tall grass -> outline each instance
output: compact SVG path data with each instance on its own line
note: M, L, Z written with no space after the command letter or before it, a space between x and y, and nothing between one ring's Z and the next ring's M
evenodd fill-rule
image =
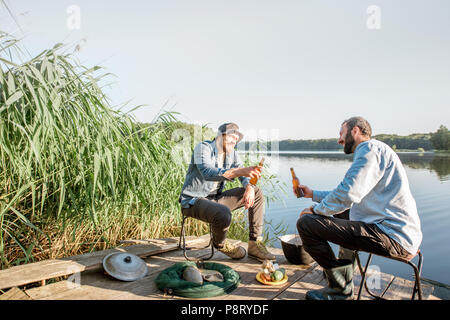
M0 44L0 250L2 268L32 259L47 258L111 246L125 238L148 238L174 235L178 229L180 214L177 199L185 172L185 167L172 161L170 156L171 142L167 135L167 130L174 119L171 114L162 114L152 126L140 127L132 117L113 109L99 86L106 74L98 74L102 69L98 67L87 68L77 63L73 57L67 54L61 54L62 48L56 46L25 62L17 62L24 58L16 41L1 33Z
M0 246L1 268L22 263L77 254L112 247L124 239L158 238L178 235L181 221L180 207L177 200L186 172L186 164L174 161L170 155L174 144L170 136L177 123L172 113L163 113L150 125L140 125L127 113L121 112L111 106L101 87L108 75L98 66L87 68L76 61L72 55L64 53L61 44L45 51L33 58L25 59L16 40L0 32ZM249 234L242 222L244 217L241 211L230 229L230 237L242 238ZM189 234L202 234L208 231L207 225L191 219L187 228Z

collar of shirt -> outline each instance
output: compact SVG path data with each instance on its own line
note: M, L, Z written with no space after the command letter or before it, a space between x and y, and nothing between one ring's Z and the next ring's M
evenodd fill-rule
M216 163L218 164L217 162L219 158L219 150L216 143L216 139L214 139L211 144L213 151L213 153L216 159ZM230 154L224 153L224 159L223 168L225 168L227 163L231 163L230 161L230 157L234 154Z
M373 140L374 139L369 139L371 140L364 141L359 144L355 149L354 154L356 154L357 150L358 150L363 146Z

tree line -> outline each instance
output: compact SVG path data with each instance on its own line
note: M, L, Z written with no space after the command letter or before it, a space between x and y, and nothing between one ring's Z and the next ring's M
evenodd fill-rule
M396 151L401 150L431 151L433 150L446 151L450 151L450 134L449 129L443 125L434 133L416 133L406 136L402 136L394 134L379 134L372 137L387 144ZM179 121L169 113L162 115L162 118L168 117L167 121L163 121L159 126L165 127L167 138L175 141L190 138L189 142L192 148L200 141L206 139L214 139L216 132L205 125L202 126L186 123ZM289 139L278 141L278 151L338 151L344 148L337 143L337 138L330 138L328 139L319 139L299 140ZM245 141L245 138L238 146L238 150L255 150L270 151L275 144L274 142L263 143L259 141ZM144 123L139 123L135 126L137 130L150 126L154 126L154 124ZM176 134L181 128L185 133L181 134Z
M441 150L445 151L450 150L450 135L449 131L445 126L441 125L439 129L433 133L417 133L406 136L402 136L393 134L381 134L373 136L373 138L385 143L395 150L413 150L424 151ZM336 138L332 138L328 139L297 140L289 139L278 141L278 145L279 151L337 151L342 150L343 147L338 144ZM265 150L270 151L274 144L274 142L265 143L259 142L250 142L246 141L241 143L239 147L242 150Z
M434 133L432 135L430 139L433 146L436 150L450 150L450 133L448 129L443 125L441 125L439 129Z

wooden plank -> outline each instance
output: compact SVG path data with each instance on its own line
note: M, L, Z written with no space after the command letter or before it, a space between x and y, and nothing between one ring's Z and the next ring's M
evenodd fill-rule
M75 289L79 287L79 285L85 285L97 280L103 274L97 270L93 270L91 271L86 271L78 274L70 275L68 279L59 281L58 282L39 287L36 287L25 290L26 294L34 300L40 300L55 294Z
M155 299L161 299L162 293L158 290L154 284L154 280L161 270L171 265L176 261L185 261L182 250L164 253L144 259L149 267L149 272L147 276L142 279L131 282L125 282L114 279L104 273L103 270L97 270L81 273L79 287L72 282L64 281L43 287L30 289L26 292L34 299L51 300L84 300L88 299L97 300L119 299L118 297L124 295L133 296L132 300L143 296L145 299L152 299L152 293ZM203 250L196 250L190 254L193 257L198 257L203 255L211 249L205 249ZM201 244L198 246L205 246L209 238Z
M433 280L422 277L421 278L421 283L429 284L433 286L434 287L433 292L432 296L431 294L428 300L450 300L450 286L446 284Z
M42 300L53 295L58 293L63 292L70 290L75 289L76 284L72 281L62 280L62 281L41 287L34 288L26 290L26 293L34 300Z
M278 300L300 300L305 299L306 291L320 289L328 285L326 278L324 277L322 268L317 265L316 268L302 278L297 281L291 286L281 293L275 298ZM373 284L371 289L374 294L383 294L384 288L388 286L394 277L377 271L373 269L369 269L367 274L368 284ZM356 299L361 281L361 277L358 273L353 276L354 286L354 299ZM361 300L371 299L371 298L364 289L361 295Z
M150 268L149 275L143 279L129 283L114 280L99 274L97 279L89 281L77 289L71 290L64 288L65 284L58 284L59 288L54 285L55 289L51 295L47 292L43 294L44 289L39 288L35 288L29 293L33 298L46 299L118 299L122 300L129 299L183 299L185 298L174 296L166 296L156 288L154 281L160 271L178 261L185 261L181 249L180 251L167 253L156 256L149 257L146 261ZM257 298L266 299L276 296L283 287L271 287L265 286L256 281L255 276L257 271L260 267L261 263L257 260L246 258L242 260L233 260L217 251L214 257L214 261L228 265L232 267L241 274L242 280L241 285L229 295L223 296L219 298L229 300L246 298L253 299ZM294 281L298 278L298 275L293 275L294 271L304 273L306 268L290 265L281 265L287 269L288 274L292 273L289 280ZM192 256L201 256L209 252L209 248L191 253ZM242 288L249 285L251 285L247 288ZM281 254L280 258L285 258Z
M442 299L436 296L431 294L428 298L427 300L449 300L448 298L446 299Z
M306 291L320 289L327 285L327 282L323 275L323 272L319 265L316 265L314 269L309 272L303 277L294 283L276 297L275 300L305 300Z
M243 300L245 299L254 300L258 299L263 300L271 300L278 296L283 291L290 287L294 282L303 277L315 267L313 266L299 266L290 264L285 258L281 249L270 248L269 250L274 254L280 267L285 268L288 280L285 284L278 286L270 286L262 284L256 280L256 275L261 269L261 263L257 260L247 257L237 263L233 261L227 260L220 261L221 263L226 264L232 267L241 275L241 283L238 288L229 294L221 297L221 299L228 300ZM218 299L213 297L212 299Z
M393 300L410 300L412 295L412 291L414 286L414 281L412 281L396 277L391 284L386 292L383 296L384 299ZM423 300L427 300L430 296L434 289L432 285L421 283ZM415 299L418 299L417 293Z
M176 238L167 239L164 243L159 242L135 245L94 252L77 256L59 259L47 260L14 267L0 271L0 289L9 288L24 285L31 283L69 275L81 272L87 270L93 270L102 268L102 262L104 257L108 254L115 252L128 252L144 258L153 255L178 249L178 242ZM187 244L192 245L198 243L202 243L211 236L208 234L201 237L186 237Z
M0 300L31 300L31 299L28 295L18 288L17 287L13 287L8 291L0 296Z
M151 276L138 282L130 290L124 291L111 297L110 299L127 300L143 300L141 299L150 300L183 300L187 298L171 295L166 295L157 288L154 281L161 271L177 262L182 262L186 261L181 251L177 252L172 252L165 254L150 257L147 261L148 263L159 264L160 268L154 272ZM214 257L207 262L218 262L222 263L222 259L227 260L232 263L232 261L236 262L218 251L215 251ZM189 257L196 258L204 256L209 256L210 249L204 249L202 250L197 250L194 252L189 254ZM242 246L246 245L237 240L229 240L233 244L241 243Z
M246 257L240 260L233 260L218 251L214 257L212 262L218 262L230 266L241 275L241 282L237 289L229 294L218 297L214 297L194 300L214 300L219 298L224 300L265 299L271 299L278 294L280 290L290 285L290 282L280 287L270 286L266 286L256 281L256 274L259 270L261 263L255 259ZM115 299L170 299L193 300L172 295L170 296L164 296L156 287L152 281L146 283L141 282L134 287L132 292L126 292L121 295L115 297ZM293 269L304 273L309 268L291 265L286 266L284 256L280 255L281 249L271 249L269 250L276 255L278 261L282 267L285 267L287 272L290 277L290 281L294 281L298 275L293 275ZM248 244L242 243L245 248Z
M85 271L81 273L80 286L75 286L73 282L63 281L42 287L33 288L25 292L34 299L69 300L84 299L118 300L163 299L188 299L183 297L171 296L166 296L158 290L154 282L158 274L164 269L179 261L185 261L182 251L178 250L151 256L145 259L149 268L149 274L143 279L132 282L124 282L116 280L104 274L102 270ZM241 276L241 282L238 288L229 294L219 297L213 297L208 299L240 300L249 299L273 299L286 300L293 299L297 300L304 299L307 291L324 287L327 283L323 276L322 269L316 264L309 268L289 264L285 259L281 249L269 249L275 254L280 265L286 269L289 277L289 282L283 286L272 287L263 285L256 281L255 277L261 266L259 261L247 257L241 260L233 260L218 251L211 261L225 264L236 270ZM380 288L372 290L378 293L386 286L394 276L381 273L380 278ZM209 253L210 249L190 251L190 257L199 257ZM355 282L355 299L360 279L358 273L354 278ZM204 243L197 243L196 247L204 247L210 239L205 239ZM371 278L371 282L376 284L376 278ZM369 271L369 277L375 277L373 273ZM362 299L367 299L368 295L364 294ZM242 242L243 247L248 245Z

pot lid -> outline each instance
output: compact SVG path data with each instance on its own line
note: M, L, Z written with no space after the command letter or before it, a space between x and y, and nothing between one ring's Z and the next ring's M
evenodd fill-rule
M117 279L124 281L134 281L142 278L147 275L148 269L146 263L139 257L133 254L129 253L116 253L118 252L107 255L103 260L103 265L104 269L108 274Z

